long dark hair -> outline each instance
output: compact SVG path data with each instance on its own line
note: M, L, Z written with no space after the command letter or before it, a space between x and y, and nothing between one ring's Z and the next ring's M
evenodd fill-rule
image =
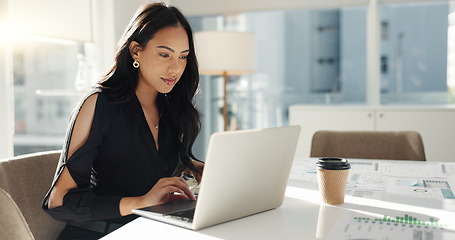
M190 160L197 159L192 152L192 147L197 136L201 128L201 122L199 113L195 108L192 101L198 89L199 83L199 76L198 65L195 53L192 30L187 20L177 8L160 3L148 3L140 7L128 26L119 42L117 50L114 64L99 83L99 88L104 92L110 95L115 99L119 101L123 101L129 99L134 96L138 83L138 69L133 67L133 59L129 51L129 46L132 41L137 41L144 49L148 41L152 39L157 31L170 26L176 27L180 25L186 30L189 42L189 53L186 67L180 79L171 91L166 94L159 93L157 97L158 105L162 114L168 114L171 122L175 130L175 141L178 145L178 150L182 163L196 174L197 170Z

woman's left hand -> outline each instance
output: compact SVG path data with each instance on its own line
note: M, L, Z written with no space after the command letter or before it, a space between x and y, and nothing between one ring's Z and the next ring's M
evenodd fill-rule
M206 165L202 162L198 162L200 161L193 160L192 162L194 166L198 169L199 172L197 173L195 177L196 177L196 180L200 183L202 176L204 168L204 165Z

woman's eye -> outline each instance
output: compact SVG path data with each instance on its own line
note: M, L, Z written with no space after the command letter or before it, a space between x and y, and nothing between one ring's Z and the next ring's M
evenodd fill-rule
M165 57L165 58L170 56L167 54L160 54L161 57Z
M183 59L187 59L189 57L187 56L181 56L178 58Z

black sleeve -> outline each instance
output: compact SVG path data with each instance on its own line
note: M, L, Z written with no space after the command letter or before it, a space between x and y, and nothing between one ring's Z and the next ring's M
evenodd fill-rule
M106 197L97 195L92 192L90 188L82 189L71 189L64 197L62 206L50 209L45 209L45 211L55 219L59 221L70 222L82 222L117 218L121 217L119 210L119 204L122 197Z
M112 119L111 112L107 110L108 101L104 95L100 93L97 98L95 111L89 135L85 143L68 159L66 159L72 132L77 115L85 100L81 102L74 112L67 133L65 145L62 151L58 168L51 188L47 194L43 202L43 209L56 220L69 222L74 221L78 222L85 221L101 220L121 217L119 207L121 197L112 197L96 195L93 191L93 180L92 170L93 162L96 157L99 146L103 143L104 138L109 130L109 123ZM47 203L51 192L61 173L66 166L71 176L78 186L78 188L70 190L63 198L63 205L55 208L49 209Z

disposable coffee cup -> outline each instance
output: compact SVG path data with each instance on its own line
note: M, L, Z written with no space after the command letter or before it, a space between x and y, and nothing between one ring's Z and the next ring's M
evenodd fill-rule
M344 198L346 190L347 181L349 173L350 166L349 162L345 159L339 158L327 157L325 158L319 158L317 164L317 170L318 182L319 190L321 194L323 202L332 205L336 205L344 203Z

